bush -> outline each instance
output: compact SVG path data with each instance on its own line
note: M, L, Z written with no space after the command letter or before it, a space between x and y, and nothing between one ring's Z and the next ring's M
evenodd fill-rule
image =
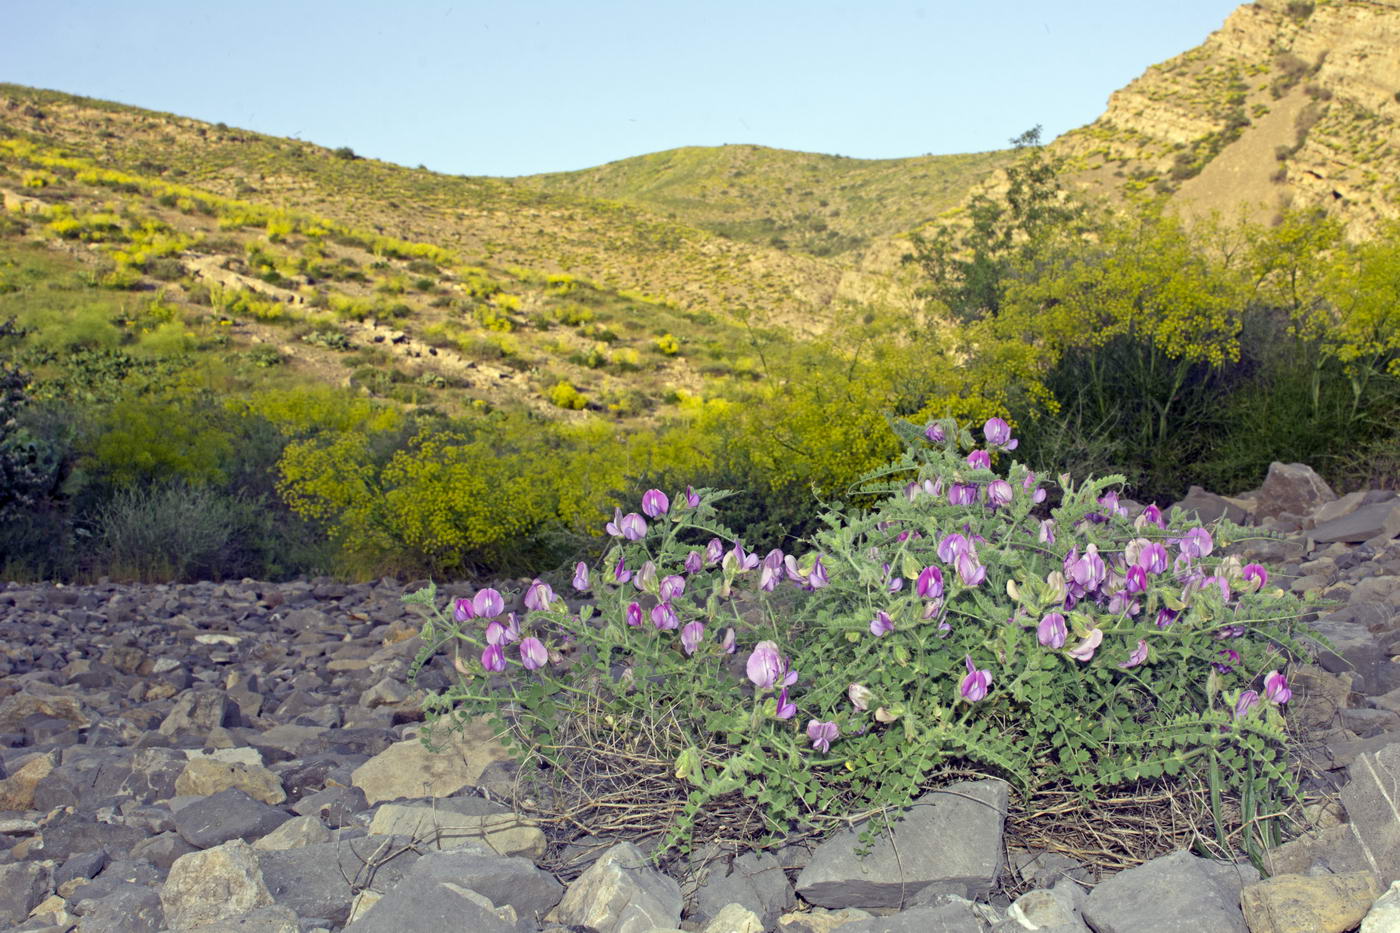
M605 794L663 839L658 850L716 839L780 839L792 832L845 827L848 814L906 805L947 770L1001 775L1027 796L1046 788L1071 789L1085 800L1144 779L1233 788L1242 799L1243 846L1254 855L1275 836L1280 800L1297 800L1278 706L1288 699L1279 650L1299 650L1298 602L1267 582L1265 569L1218 556L1233 530L1172 527L1151 511L1130 522L1107 477L1064 488L1061 505L1042 518L1038 478L1013 461L1000 474L986 465L1014 445L1004 422L991 420L981 449L949 420L930 425L931 445L911 423L896 426L908 448L903 458L868 478L867 491L885 496L870 511L834 510L803 556L774 550L761 560L715 520L720 492L644 493L640 509L608 523L613 547L596 567L578 566L573 585L594 595L576 614L538 579L527 589L524 615L507 617L500 597L486 589L443 610L430 587L406 598L429 612L415 671L441 650L456 682L424 700L430 724L439 727L486 714L523 759L542 762L555 809L585 834L618 817L595 802ZM1213 798L1222 844L1226 833L1219 796ZM600 775L625 763L615 786Z
M552 404L559 408L570 410L580 410L587 406L587 398L570 383L566 381L559 381L547 391L546 396Z

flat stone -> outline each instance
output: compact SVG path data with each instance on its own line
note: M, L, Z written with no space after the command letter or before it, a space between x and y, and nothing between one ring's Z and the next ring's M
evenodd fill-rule
M495 906L511 906L523 920L538 922L561 901L565 889L554 877L523 858L501 856L479 845L469 844L452 850L427 852L408 869L405 877L422 878L440 882L452 882L466 886L490 900Z
M1234 524L1245 524L1249 518L1248 513L1242 508L1230 502L1224 497L1205 491L1201 486L1191 485L1185 498L1169 507L1168 511L1179 513L1180 519L1202 524L1211 523L1223 517Z
M722 874L713 873L697 889L690 918L703 923L718 916L723 908L731 904L741 905L758 916L764 929L771 928L782 914L793 906L795 898L782 866L774 855L768 852L748 852L734 859Z
M434 741L443 743L441 751L431 751L417 738L394 743L355 770L351 782L363 791L369 804L404 798L446 797L474 784L492 762L511 760L510 752L494 737L494 732L487 719L483 717L467 723L462 731L434 737Z
M1340 542L1359 543L1379 537L1393 537L1396 533L1393 529L1400 528L1400 503L1390 501L1361 507L1349 514L1318 525L1307 532L1307 536L1320 543Z
M266 835L291 818L291 814L256 800L239 789L229 789L192 802L175 813L176 830L182 838L198 848L207 848L236 839L250 841Z
M234 917L273 903L272 895L264 882L257 855L248 844L240 840L232 840L216 847L183 856L174 863L160 893L167 923L175 927L193 927Z
M868 854L861 855L860 827L841 831L819 845L796 881L797 892L806 902L825 907L900 908L922 889L935 884L945 891L971 897L988 893L996 882L1002 862L1002 836L1008 799L1008 786L998 779L955 784L927 794L904 812L889 832L879 834L870 844Z
M17 925L24 921L33 909L47 898L54 890L53 877L54 865L52 861L28 861L0 865L0 922Z
M406 837L368 837L342 840L283 850L261 851L257 853L264 880L275 902L306 918L318 917L337 925L346 923L354 892L367 887L385 894L402 879L420 856Z
M972 903L964 900L960 903L912 907L892 915L856 921L838 928L838 933L983 933L985 928L979 919Z
M1250 933L1343 933L1356 927L1366 915L1381 892L1381 887L1375 875L1369 872L1352 872L1338 875L1308 876L1297 874L1277 875L1262 882L1244 887L1241 892L1241 905Z
M855 908L848 908L833 910L817 907L806 910L787 913L779 918L777 925L778 933L830 933L843 925L871 918L871 914L866 911Z
M759 916L741 904L732 903L722 907L702 929L701 933L764 933L766 926Z
M345 928L345 933L441 933L445 930L470 930L476 933L519 933L517 918L511 908L499 909L486 897L459 884L418 877L407 877L380 899L361 917Z
M332 832L315 815L304 815L291 818L271 832L255 841L252 846L259 851L283 850L330 842L334 839Z
M1386 746L1374 752L1359 755L1349 769L1350 780L1341 790L1340 797L1349 817L1348 827L1361 848L1369 869L1377 874L1383 885L1388 886L1400 878L1400 741Z
M1374 904L1360 926L1360 933L1400 933L1400 882L1393 882L1389 888Z
M518 855L534 858L544 855L546 840L538 826L511 812L467 815L425 805L382 804L377 810L368 828L371 835L402 835L438 849L452 848L463 842L479 840L501 855Z
M1116 874L1099 884L1086 901L1082 910L1083 920L1098 933L1249 933L1239 905L1239 893L1243 886L1258 881L1258 872L1250 866L1211 861L1178 851Z
M203 925L190 933L300 933L301 925L296 914L288 908L273 905L256 909L249 912Z
M1323 525L1349 515L1365 504L1366 495L1365 491L1355 491L1343 495L1335 500L1318 506L1311 515L1314 525Z
M9 776L0 781L0 811L27 811L35 808L35 792L40 783L52 773L58 762L58 753L35 754L26 760Z
M158 933L166 929L166 915L160 895L155 889L136 885L125 885L104 897L86 902L78 928L83 933Z

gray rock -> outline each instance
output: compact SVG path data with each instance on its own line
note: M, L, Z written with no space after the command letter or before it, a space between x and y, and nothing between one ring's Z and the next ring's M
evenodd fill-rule
M412 865L405 877L457 884L477 892L497 906L511 906L522 919L536 922L557 905L564 895L564 887L551 875L523 858L501 856L480 846L469 845L452 850L426 853Z
M1058 890L1037 889L1024 893L1008 908L1007 915L1008 919L1004 926L1006 930L1038 930L1047 933L1088 933L1088 928L1084 923L1070 893Z
M738 904L750 910L759 917L764 929L771 928L782 913L790 909L795 902L792 888L778 859L769 852L750 852L735 858L722 874L714 873L696 890L694 909L690 919L704 923L717 916L722 909L730 904Z
M482 933L521 933L522 928L510 907L499 909L488 899L474 891L455 883L411 876L406 878L358 919L345 928L346 933L439 933L451 929L478 931Z
M23 862L0 865L0 922L17 925L27 918L30 912L54 890L53 877L54 864L50 861L27 861Z
M401 880L419 856L405 837L377 837L338 841L292 849L258 852L258 859L264 881L275 903L289 908L302 917L318 917L342 925L348 917L351 899L356 891L366 887L384 894Z
M1394 882L1389 888L1373 905L1361 924L1359 933L1400 933L1400 882Z
M176 832L190 844L201 849L218 845L233 839L251 841L266 835L292 817L288 812L254 799L242 790L231 788L195 801L179 810L175 815Z
M1333 673L1352 672L1360 678L1360 683L1353 683L1356 691L1372 695L1380 695L1400 686L1400 670L1390 659L1389 654L1366 627L1350 622L1341 621L1329 616L1314 622L1311 626L1332 645L1326 648L1319 642L1314 642L1318 650L1317 662L1323 669Z
M929 793L909 808L888 833L877 835L865 857L856 854L861 847L859 828L842 831L820 845L797 879L797 893L809 903L831 908L849 907L900 908L925 887L936 884L939 890L974 897L990 892L1001 869L1002 835L1008 801L1008 785L996 779L955 784Z
M1341 542L1359 543L1383 536L1392 538L1400 527L1400 504L1393 501L1360 507L1349 514L1323 522L1307 532L1307 536L1320 543Z
M199 850L187 842L175 832L171 831L157 834L134 844L130 849L132 857L143 859L167 872L180 857Z
M1249 516L1244 509L1221 496L1206 491L1199 486L1191 485L1185 498L1169 507L1169 512L1178 512L1183 516L1192 515L1196 516L1196 521L1203 524L1213 522L1223 517L1236 524L1245 524Z
M914 907L889 916L875 917L846 924L836 928L839 933L983 933L985 928L979 919L972 903L965 900L961 903L950 903L935 907L925 906Z
M648 867L645 857L632 843L615 844L569 886L556 912L560 923L593 927L600 933L647 933L656 927L673 928L679 926L682 900L678 884L672 879Z
M302 927L296 914L285 907L271 906L256 909L247 913L202 925L190 933L299 933Z
M1116 874L1097 886L1086 901L1082 911L1084 921L1098 933L1248 933L1239 903L1242 886L1259 880L1258 872L1252 867L1206 860L1178 851Z
M135 885L124 885L107 896L85 903L78 933L158 933L166 928L166 918L160 895L152 888Z
M1382 878L1382 885L1389 885L1400 878L1400 746L1398 740L1374 752L1359 755L1349 769L1350 780L1341 790L1340 796L1349 818L1348 828L1363 852L1367 868Z
M1297 463L1289 464L1275 462L1270 465L1268 474L1257 496L1258 505L1255 515L1259 517L1270 517L1288 513L1295 515L1308 515L1319 506L1338 498L1326 482L1309 466Z
M160 725L159 730L162 734L173 736L183 732L207 733L211 728L237 724L236 705L231 703L223 690L198 689L182 695Z
M339 785L326 788L303 797L292 806L293 811L300 815L315 815L327 825L331 827L341 827L351 824L355 815L370 809L364 793L359 787Z

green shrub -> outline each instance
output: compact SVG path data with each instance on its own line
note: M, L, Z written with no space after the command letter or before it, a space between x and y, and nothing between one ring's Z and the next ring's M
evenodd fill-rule
M443 610L430 587L407 598L429 612L415 671L441 650L456 682L423 703L432 726L449 728L471 715L487 715L524 760L540 762L553 802L583 834L595 829L594 794L607 791L601 763L626 748L628 787L657 787L632 813L665 848L716 839L782 839L791 832L844 828L849 815L905 805L950 770L1001 776L1027 796L1048 788L1073 790L1086 802L1142 780L1185 783L1212 792L1221 846L1232 845L1218 793L1225 786L1242 800L1240 845L1255 856L1276 838L1280 802L1298 801L1279 704L1287 701L1279 651L1301 651L1298 602L1266 582L1264 568L1217 556L1237 530L1172 527L1150 512L1131 522L1117 504L1114 476L1067 487L1048 520L1038 514L1037 478L1015 462L994 473L985 465L1011 438L989 420L986 446L972 454L973 436L945 420L932 426L947 440L925 445L919 428L900 422L905 457L867 478L866 492L885 496L870 511L835 510L803 554L751 555L717 520L713 505L725 494L699 489L695 500L648 491L638 512L612 519L612 548L581 583L594 599L576 612L536 581L515 634L486 631L497 611L484 594Z
M559 381L546 392L546 396L552 404L559 408L570 410L580 410L587 406L587 398L570 383L566 381Z

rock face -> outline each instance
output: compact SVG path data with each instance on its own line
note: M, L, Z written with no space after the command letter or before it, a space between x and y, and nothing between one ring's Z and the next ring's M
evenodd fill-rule
M0 585L0 927L72 933L155 933L159 931L446 930L447 917L478 930L532 931L586 924L599 931L756 930L808 933L883 931L1118 933L1137 931L1319 930L1359 920L1369 933L1397 930L1395 892L1375 898L1400 872L1400 597L1400 498L1379 490L1335 498L1305 470L1279 465L1268 488L1228 498L1199 493L1194 499L1259 531L1233 547L1241 560L1268 563L1272 585L1325 597L1317 623L1333 643L1315 666L1292 667L1289 718L1309 733L1344 805L1316 830L1268 853L1271 872L1294 878L1260 883L1251 870L1176 853L1106 879L1054 852L1009 851L1002 837L1008 788L997 780L966 783L928 793L859 859L856 831L836 835L814 848L732 853L694 874L663 875L632 844L616 843L581 875L556 877L536 866L546 841L541 829L493 801L490 791L512 767L484 722L430 753L419 738L418 698L406 685L407 668L420 647L397 585L316 581L158 586ZM1005 874L1031 889L1011 903L996 888ZM447 678L430 665L420 686L436 690Z

